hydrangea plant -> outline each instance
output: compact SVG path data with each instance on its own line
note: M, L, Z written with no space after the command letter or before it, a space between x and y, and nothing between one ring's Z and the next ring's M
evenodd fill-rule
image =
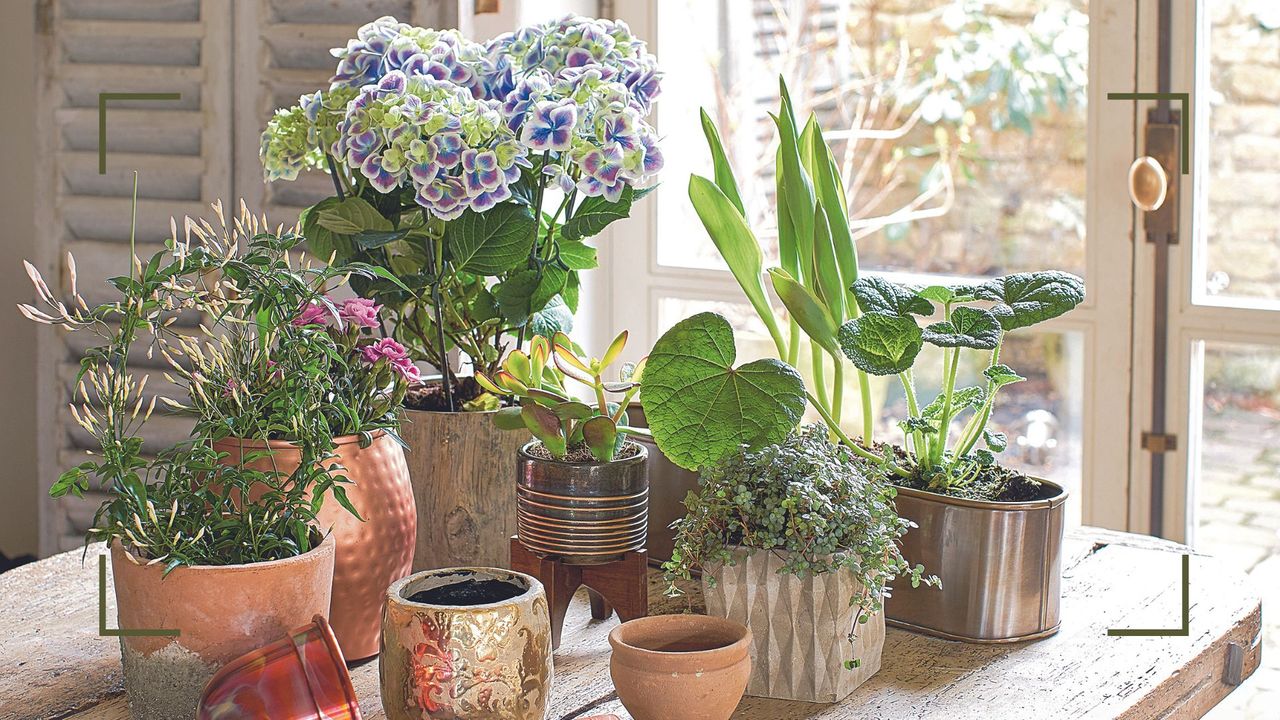
M387 307L391 332L412 354L443 370L443 409L491 409L498 401L473 382L459 382L448 355L461 349L476 371L493 375L514 338L522 346L527 337L570 330L579 295L578 273L596 266L596 250L585 241L627 214L663 165L656 134L646 119L661 86L655 60L624 23L571 16L527 27L480 45L454 31L418 28L386 16L364 26L345 48L334 49L338 64L329 89L302 96L296 106L277 111L262 136L261 153L266 180L294 180L303 171L318 169L331 174L336 194L303 212L302 228L314 252L340 262L361 261L388 269L397 280L352 278L356 292Z

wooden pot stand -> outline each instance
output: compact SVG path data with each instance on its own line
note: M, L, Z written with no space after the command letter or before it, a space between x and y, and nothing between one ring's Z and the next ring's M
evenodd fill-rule
M608 563L591 565L570 564L558 557L536 553L521 543L514 535L510 540L511 569L537 578L544 586L548 601L551 623L553 648L559 648L564 620L572 598L580 586L586 586L590 600L592 618L599 621L609 618L615 610L622 622L646 616L648 612L647 552L643 549L626 553L618 559Z

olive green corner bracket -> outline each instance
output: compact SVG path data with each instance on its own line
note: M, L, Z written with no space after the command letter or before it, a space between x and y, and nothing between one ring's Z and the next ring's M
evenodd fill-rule
M1112 628L1107 631L1107 636L1134 637L1189 637L1189 610L1190 606L1189 595L1189 555L1183 553L1181 564L1182 569L1181 584L1181 602L1182 620L1181 627L1169 628Z
M166 93L141 93L103 92L98 94L98 174L106 174L106 113L108 101L117 100L181 100L181 93L176 92Z
M106 555L98 555L98 574L98 635L106 637L132 637L181 636L181 631L177 629L107 629L106 588Z
M1180 103L1181 115L1184 131L1179 133L1181 148L1181 175L1189 174L1190 169L1189 146L1190 133L1184 130L1189 128L1190 117L1189 113L1190 99L1190 94L1186 92L1173 93L1147 92L1110 92L1106 94L1108 100L1175 100Z

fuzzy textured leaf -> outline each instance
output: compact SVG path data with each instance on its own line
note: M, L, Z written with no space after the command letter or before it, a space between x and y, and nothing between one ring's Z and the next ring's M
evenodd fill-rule
M744 446L754 447L783 440L798 423L806 406L805 388L800 375L793 368L776 359L757 360L735 368L736 351L732 327L724 317L714 313L699 313L676 324L656 342L646 362L641 394L644 411L656 442L668 459L691 471L713 463Z
M863 315L842 325L838 336L841 349L854 365L865 372L877 375L893 375L909 369L922 348L923 339L921 329L911 317L872 312Z
M923 331L924 341L939 347L952 348L961 347L980 350L992 350L999 345L1002 333L1001 325L993 313L987 310L963 306L953 309L949 320L929 325Z
M978 299L997 303L991 310L1006 331L1026 327L1066 314L1085 299L1085 287L1083 281L1075 275L1058 271L1045 271L1029 273L1017 273L990 280L974 289L974 296Z
M877 276L864 276L855 281L851 288L861 310L865 313L880 313L889 315L904 316L911 314L923 316L933 315L934 306L912 288L894 283Z

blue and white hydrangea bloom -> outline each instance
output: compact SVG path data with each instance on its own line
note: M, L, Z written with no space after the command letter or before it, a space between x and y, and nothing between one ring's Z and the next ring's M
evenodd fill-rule
M530 154L549 153L544 171L562 190L616 201L626 187L645 184L662 168L663 160L656 133L646 119L660 90L660 77L653 54L648 53L644 42L633 36L625 23L571 16L499 36L486 45L488 62L483 82L485 97L499 101L507 123Z
M416 202L444 220L452 219L468 208L480 212L511 197L510 185L521 178L521 168L540 167L543 181L569 193L617 201L627 187L647 185L664 164L655 131L646 119L661 88L655 59L624 23L570 16L497 37L484 46L470 41L453 30L422 29L385 16L363 26L346 47L332 50L339 63L328 90L302 96L297 106L278 112L261 138L265 179L295 179L300 171L326 165L325 151L381 193L412 185Z
M426 76L465 88L478 98L481 93L481 83L485 60L485 47L467 39L456 30L425 29L397 21L394 17L385 16L361 27L345 48L335 48L331 52L338 60L338 66L331 80L331 88L348 87L359 89L369 84L377 84L388 72L399 71L409 77Z
M390 193L410 184L415 191L416 202L444 221L458 217L466 208L481 212L511 197L510 184L520 179L521 166L527 166L526 154L493 102L475 99L468 90L450 82L426 76L411 76L394 69L374 84L366 85L348 107L332 149L333 156L364 178L377 192Z

